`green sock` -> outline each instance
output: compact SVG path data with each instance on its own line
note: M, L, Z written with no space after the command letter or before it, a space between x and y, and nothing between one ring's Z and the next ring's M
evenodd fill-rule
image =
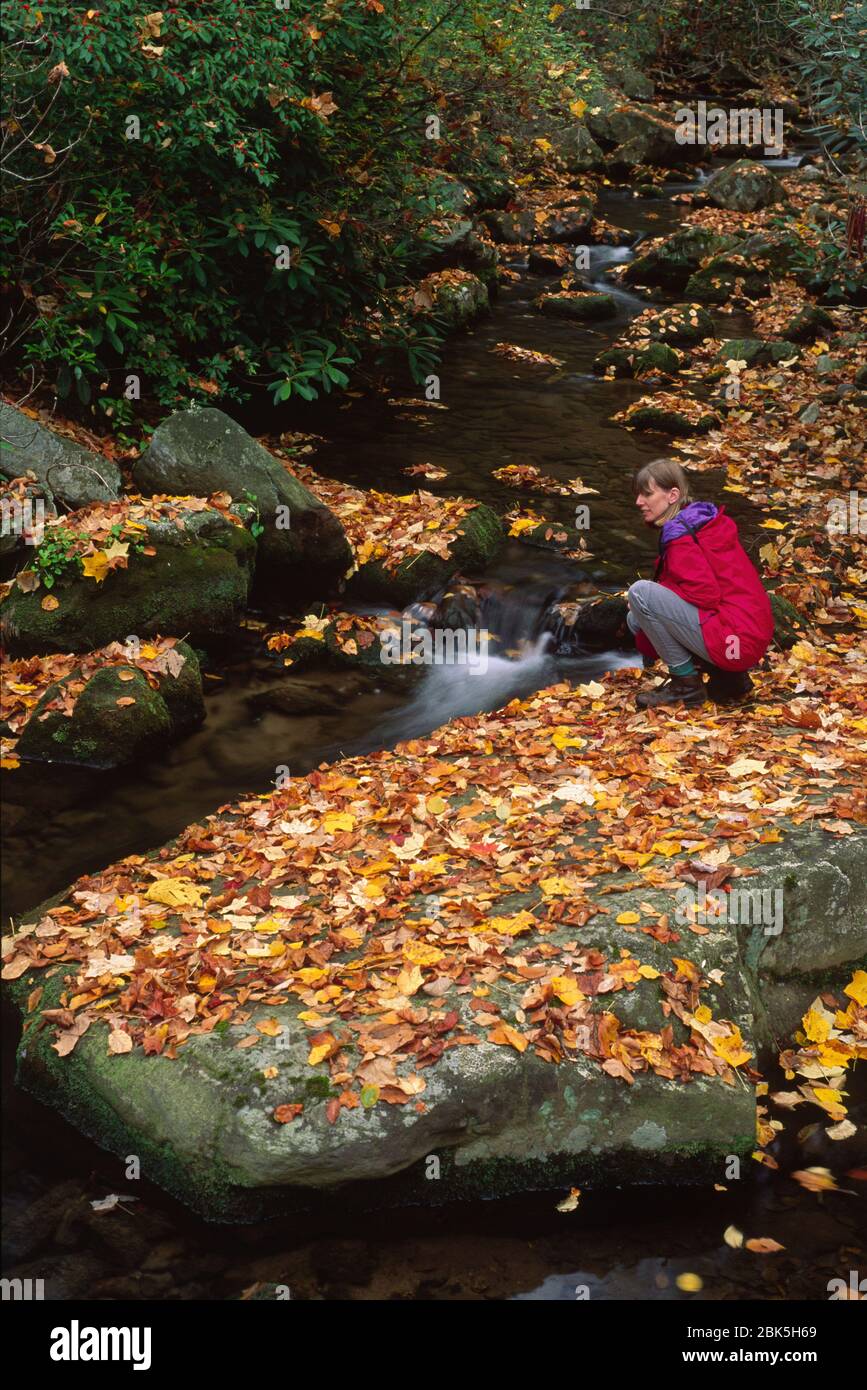
M669 671L671 675L679 676L683 676L695 674L697 669L691 657L683 664L669 667Z

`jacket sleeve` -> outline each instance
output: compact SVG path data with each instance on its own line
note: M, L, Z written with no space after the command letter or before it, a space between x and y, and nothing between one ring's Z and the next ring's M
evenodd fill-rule
M666 550L658 579L659 583L671 589L697 608L712 612L718 611L722 598L718 581L701 546L689 536L671 543Z

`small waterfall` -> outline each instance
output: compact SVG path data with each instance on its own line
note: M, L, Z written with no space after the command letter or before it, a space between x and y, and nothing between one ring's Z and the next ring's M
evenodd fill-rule
M425 661L422 676L409 702L386 717L378 726L377 739L382 746L422 736L450 720L496 709L565 678L583 682L625 665L640 665L640 658L627 652L594 649L577 639L559 605L568 590L534 582L514 586L457 582L433 601L411 604L403 613L417 631L425 630L430 636L431 661ZM465 650L453 639L465 632L469 641ZM449 634L449 643L436 644L441 634Z

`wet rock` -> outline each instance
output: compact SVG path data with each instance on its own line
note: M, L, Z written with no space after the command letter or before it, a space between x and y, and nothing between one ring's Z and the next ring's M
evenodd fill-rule
M626 623L628 607L625 597L617 595L599 597L587 600L582 588L578 591L572 590L552 609L551 624L560 654L572 654L576 651L590 650L607 651L622 645L634 648L634 639Z
M763 165L749 159L742 159L712 175L706 186L706 194L716 206L730 211L751 212L780 201L784 198L784 190L776 176Z
M616 347L607 350L597 356L593 364L594 372L605 373L612 369L616 377L637 377L655 374L674 375L681 369L682 355L666 343L654 342L646 346Z
M181 736L203 721L205 712L199 663L192 649L181 641L175 649L185 660L179 675L158 677L159 689L152 689L144 673L135 667L113 666L101 668L91 677L77 698L71 717L48 708L79 675L77 670L60 682L50 686L33 711L16 748L23 759L75 764L106 769L122 766L140 759L145 753ZM133 700L132 704L118 705L118 700Z
M62 1215L70 1205L78 1205L82 1199L82 1190L75 1180L68 1180L51 1188L35 1200L24 1205L17 1201L3 1199L3 1231L4 1265L15 1264L28 1259L51 1242Z
M121 473L116 463L89 450L44 426L38 421L12 406L0 402L0 437L4 446L0 453L0 477L15 478L31 472L52 497L69 509L76 509L95 501L112 501L121 494Z
M456 630L473 628L480 629L483 625L483 614L478 587L467 583L460 583L452 586L442 595L431 619L431 626Z
M532 210L526 209L519 212L491 211L482 213L481 218L494 240L500 243L511 245L525 244L534 239L536 232L536 216Z
M592 223L595 204L591 198L577 200L575 205L558 207L547 211L538 219L536 239L544 242L563 243L575 243L585 240L589 234Z
M134 480L142 493L207 496L223 490L239 501L252 501L263 529L258 541L257 578L264 584L278 582L302 593L323 592L336 585L352 563L351 551L340 521L272 455L225 413L214 408L174 413L155 430L149 446L134 465Z
M290 716L313 715L332 715L340 713L351 699L371 688L369 679L360 672L353 676L347 674L339 679L326 681L322 676L314 683L296 679L283 680L267 689L250 697L248 704L257 713L268 709Z
M4 1270L4 1277L14 1280L41 1280L44 1300L50 1302L66 1302L72 1300L89 1300L93 1295L91 1291L104 1274L103 1257L95 1253L77 1250L66 1254L45 1252L29 1263L15 1266Z
M535 303L542 314L555 317L577 319L581 321L596 321L610 318L616 315L617 307L614 298L609 294L605 293L578 291L572 292L566 291L559 293L542 295Z
M652 340L676 347L694 345L714 335L714 323L710 315L706 310L695 304L683 304L674 306L642 321L647 327Z
M785 341L769 341L754 339L725 340L715 355L716 360L724 363L730 360L743 361L749 366L791 361L801 356L801 348L794 343Z
M638 257L626 267L623 278L627 283L657 286L673 290L680 290L684 288L690 275L710 256L724 250L728 250L736 244L736 238L717 234L702 227L686 227L661 242L642 251L640 245Z
M129 636L190 635L199 645L234 632L247 605L257 549L251 533L216 510L185 512L180 501L177 510L184 529L169 521L146 521L143 537L153 555L130 552L128 568L111 570L100 584L78 573L62 576L51 592L59 602L56 610L43 609L44 589L24 593L16 584L0 607L0 629L5 643L14 656L92 650ZM74 513L67 521L72 530L75 524Z
M688 297L703 303L724 304L737 292L753 299L768 295L770 288L768 271L759 269L746 257L733 252L725 252L713 257L688 279L685 292Z
M830 314L818 305L808 304L793 317L783 330L785 338L795 343L809 343L828 333L833 333L835 328L834 321Z
M531 273L547 275L560 275L571 270L573 261L570 251L563 245L552 245L540 245L530 250L528 260L528 268Z
M504 543L504 533L500 519L492 509L480 503L469 511L460 525L460 532L449 546L449 555L445 558L431 551L420 551L406 558L392 571L381 561L369 561L362 565L349 581L348 592L376 600L384 600L401 609L420 597L426 597L444 588L454 574L484 569Z

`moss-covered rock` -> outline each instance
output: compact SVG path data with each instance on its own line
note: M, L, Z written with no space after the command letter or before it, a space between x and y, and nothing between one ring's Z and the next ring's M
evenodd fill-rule
M371 560L363 564L349 582L348 591L369 598L388 601L401 609L415 599L430 595L445 586L454 574L483 569L495 555L505 541L501 520L492 509L479 503L471 509L462 522L457 537L450 543L448 559L429 551L421 551L405 559L392 571L380 560Z
M496 242L508 245L526 244L536 237L536 219L534 211L530 209L525 209L518 212L488 211L481 214L481 219Z
M702 434L720 426L720 416L709 408L702 409L689 416L681 410L668 406L649 404L629 413L628 423L632 428L642 431L656 431L678 436Z
M135 666L111 665L94 672L77 697L71 715L50 707L80 675L77 670L49 688L34 709L20 737L16 751L23 759L82 765L104 769L126 765L197 726L205 715L200 668L194 651L182 641L173 649L185 660L177 675L160 675L156 689L151 686L144 672Z
M281 583L285 597L324 592L336 585L353 561L343 527L333 513L309 491L281 463L225 413L214 408L174 413L156 429L148 447L134 465L135 482L143 493L206 496L226 490L237 501L253 500L262 529L258 543L258 577L261 583Z
M627 265L623 278L627 283L657 286L672 290L682 290L693 272L710 256L732 248L736 243L736 238L715 233L706 228L689 226L640 252L636 259Z
M835 332L834 318L826 310L815 304L807 304L791 319L784 329L785 338L794 343L809 343L826 334Z
M706 338L714 336L714 323L709 313L698 305L690 303L673 306L656 315L652 315L644 321L651 339L674 347L695 345Z
M488 310L490 306L488 289L482 279L465 270L446 270L426 277L419 285L419 291L428 295L432 301L432 312L444 320L447 328L453 330L464 326L480 314Z
M654 342L644 346L614 347L598 355L592 364L595 372L605 373L612 369L616 377L640 377L655 374L674 375L681 369L682 357L674 348L663 342Z
M48 494L68 508L76 509L94 501L112 501L120 495L121 475L116 463L87 449L50 429L11 405L0 403L0 437L4 441L0 453L0 477L12 478L31 473L47 488Z
M716 360L723 363L732 360L745 362L749 366L790 361L801 356L801 348L793 342L783 341L768 341L756 339L725 340L715 355Z
M738 292L753 299L767 295L771 287L767 270L759 269L748 258L732 252L725 252L712 258L689 277L686 286L686 296L703 303L720 304L727 303L734 293Z
M536 302L538 309L544 314L555 317L576 319L580 321L596 321L610 318L616 315L617 309L615 300L610 294L580 291L563 292L543 295Z
M707 195L716 206L728 210L740 212L752 212L782 200L784 193L782 185L773 173L763 165L752 160L742 159L712 175L706 186Z
M577 121L570 124L565 130L552 132L547 137L553 148L548 156L567 173L576 174L596 169L601 169L605 163L604 153L587 128Z
M129 636L189 635L202 646L234 632L246 608L254 571L256 544L249 531L214 510L184 512L181 501L177 510L184 529L169 521L152 521L145 524L147 547L154 554L130 553L127 569L112 569L101 583L80 574L63 576L51 591L59 605L51 611L43 608L44 588L25 593L15 584L0 608L0 626L5 644L13 655L89 651Z
M42 718L43 708L61 693L61 686L50 687L34 711L19 741L18 750L22 757L55 762L66 762L105 768L117 767L133 760L169 737L171 722L167 706L158 691L152 690L143 674L133 668L107 667L93 675L76 702L72 715L67 717L58 712L49 712ZM130 677L126 680L120 679L123 671Z
M677 165L697 158L698 146L678 143L675 123L653 108L620 101L608 110L592 108L587 117L587 123L594 137L616 147L609 156L612 164L631 167L650 165Z
M784 650L789 650L809 629L809 624L804 616L785 598L775 593L769 594L774 620L774 642Z

